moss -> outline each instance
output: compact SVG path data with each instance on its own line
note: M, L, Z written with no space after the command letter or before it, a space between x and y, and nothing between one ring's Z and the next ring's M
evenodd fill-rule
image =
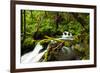
M25 40L23 44L24 46L28 46L33 44L34 40L32 38L29 38L25 39Z
M44 57L44 58L45 63L48 59L48 52L49 51L45 52Z
M36 42L36 41L31 38L27 38L27 40L26 38L22 44L21 42L21 52L22 50L21 55L22 55L28 52L33 50L35 46Z
M71 42L67 41L63 44L67 47L69 47L73 44Z

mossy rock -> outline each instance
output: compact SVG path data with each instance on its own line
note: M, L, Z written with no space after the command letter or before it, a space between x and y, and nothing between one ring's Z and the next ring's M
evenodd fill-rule
M28 46L34 44L32 43L36 41L31 38L26 38L28 39L25 39L23 44L24 46Z
M21 55L22 55L28 52L33 50L35 46L36 42L36 41L31 38L26 38L22 44L21 42Z
M64 44L64 46L69 47L73 44L69 41L66 41Z

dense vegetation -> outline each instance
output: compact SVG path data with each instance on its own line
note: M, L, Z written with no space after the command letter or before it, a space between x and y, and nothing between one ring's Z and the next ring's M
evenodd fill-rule
M55 40L55 38L57 38L61 37L62 33L65 31L71 32L73 34L74 38L74 40L70 42L69 41L65 41L64 44L66 46L72 46L73 44L76 53L77 53L79 57L80 55L80 59L89 59L89 14L87 13L81 13L65 12L48 11L31 10L21 10L21 55L25 54L25 53L30 51L33 50L37 43L37 42L41 42L41 43L44 47L47 46L51 39ZM58 42L64 42L59 40Z

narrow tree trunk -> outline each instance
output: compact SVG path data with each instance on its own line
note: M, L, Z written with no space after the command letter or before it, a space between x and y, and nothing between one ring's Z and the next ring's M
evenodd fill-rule
M23 10L21 10L21 35L23 38Z
M24 9L24 35L23 40L25 40L26 36L26 11Z
M33 23L33 14L31 9L30 13L31 11L31 20Z
M57 11L56 16L56 31L58 29L59 19L59 13Z

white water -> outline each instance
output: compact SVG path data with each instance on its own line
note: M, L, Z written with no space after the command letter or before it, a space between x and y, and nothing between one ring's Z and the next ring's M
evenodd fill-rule
M68 40L73 40L73 38L72 33L70 33L66 31L64 31L62 37L58 39L65 40L65 41ZM69 34L71 35L68 35Z
M41 43L38 43L32 52L30 52L26 54L21 57L21 63L27 63L38 62L46 51L46 50L40 53L38 52L42 49L43 49L42 45L39 44Z
M32 52L30 52L26 54L21 57L21 63L31 63L38 62L42 57L47 50L43 51L44 52L39 53L40 50L44 48L38 43ZM56 57L58 61L65 60L71 60L73 58L80 59L76 57L75 53L72 48L63 46L61 50L60 52L59 50L60 55L56 55Z
M29 63L38 62L42 57L47 50L44 51L40 53L39 52L42 48L43 50L43 48L42 44L41 46L39 42L35 47L33 51L26 54L21 57L21 63ZM67 47L63 47L61 52L63 55L63 57L58 56L57 58L60 60L66 59L67 59L73 55L73 51L69 48ZM73 40L73 37L71 33L70 34L69 36L68 33L70 33L65 31L62 36L61 38L57 38L59 41L59 39L67 41L65 40ZM51 40L51 42L55 43L54 42L54 41ZM67 53L64 52L68 51L67 52ZM64 34L65 33L67 34ZM60 59L60 58L61 58L62 59Z

